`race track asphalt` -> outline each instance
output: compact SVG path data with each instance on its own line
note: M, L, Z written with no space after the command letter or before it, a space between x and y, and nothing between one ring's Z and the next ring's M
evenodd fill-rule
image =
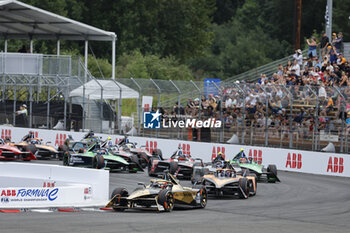
M49 213L39 213L27 212L11 214L0 214L0 233L12 233L16 232L37 233L66 232L89 233L101 232L105 233L128 232L150 232L154 233L173 232L208 232L212 233L229 232L286 233L293 233L350 232L350 178L331 177L279 171L279 177L282 182L274 184L258 183L257 195L246 200L227 198L218 199L209 198L206 209L176 210L170 213L160 213L148 211L142 211L128 210L121 213L113 212L85 211L74 213L53 212ZM110 173L110 193L116 187L124 187L131 191L137 186L137 182L143 182L148 183L149 179L146 173L129 174L125 173ZM181 183L190 186L190 182L186 181ZM46 163L57 163L50 160Z

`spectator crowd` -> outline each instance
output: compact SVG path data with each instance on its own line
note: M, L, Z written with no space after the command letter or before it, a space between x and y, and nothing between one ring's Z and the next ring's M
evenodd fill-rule
M212 118L224 121L224 130L238 135L249 134L265 136L267 129L269 137L284 138L289 138L291 134L296 139L310 139L314 133L330 133L341 136L343 122L346 128L350 130L350 64L343 54L343 43L342 32L333 34L330 41L324 32L320 44L313 38L307 39L308 47L307 56L303 56L301 49L296 50L292 60L288 61L286 65L278 65L276 72L270 77L262 73L255 82L249 83L244 81L221 85L221 91L215 95L202 96L202 98L189 99L186 106L182 107L177 102L170 113L174 114L189 115L193 117L205 119Z

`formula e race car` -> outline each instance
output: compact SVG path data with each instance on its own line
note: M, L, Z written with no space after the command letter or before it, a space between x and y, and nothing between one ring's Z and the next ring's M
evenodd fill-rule
M256 174L258 181L262 181L265 180L270 183L280 182L280 180L277 176L277 169L276 165L268 165L266 170L264 166L254 161L253 160L252 158L248 158L245 154L243 149L241 149L241 151L231 160L231 164L234 165L238 165L243 169L248 169L250 173L252 173ZM263 175L264 177L266 179L263 179Z
M187 155L183 154L182 149L178 148L169 159L163 159L162 153L159 149L155 149L153 152L152 158L149 162L148 167L148 176L156 176L164 174L164 170L169 170L169 173L174 175L179 178L190 179L192 175L194 166L204 167L204 164L202 160L197 158L195 159L190 156L192 155Z
M22 160L24 161L37 160L37 159L33 153L31 151L35 150L34 146L29 144L20 148L16 147L17 146L12 146L4 141L3 139L0 139L0 160Z
M39 138L31 137L27 135L25 135L19 143L9 143L9 144L17 147L21 150L23 151L27 150L24 148L30 148L30 151L39 159L50 159L54 158L58 159L59 157L59 151L48 142L45 144L43 144L43 139ZM28 145L34 145L32 146L27 147L29 146Z
M142 169L139 164L135 163L129 163L124 159L122 157L111 154L106 148L102 148L96 143L89 146L86 142L74 142L70 150L64 154L63 161L63 165L68 166L93 167L91 168L101 169L103 168L108 170L115 171L125 170L134 173Z
M201 178L196 180L195 185L200 184L204 186L209 194L213 194L217 197L227 195L234 195L238 194L239 198L246 199L250 196L256 195L257 185L257 178L255 174L249 175L248 171L244 171L243 174L239 174L235 169L228 160L221 163L217 162L212 166L218 166L214 169L202 168L195 168L194 174L202 174Z
M144 186L136 189L130 194L128 192L125 188L117 188L112 192L111 199L105 207L111 207L116 211L123 211L126 209L151 209L168 212L172 211L174 207L190 207L205 208L207 201L207 193L205 188L201 187L197 189L195 188L183 187L175 177L168 173L165 173L164 179L151 179L150 184L146 186L142 183L137 183Z
M141 146L140 148L137 148L137 143L130 142L126 136L124 139L123 139L118 143L119 151L123 151L131 153L137 156L142 167L142 168L146 168L149 162L152 157L152 154Z

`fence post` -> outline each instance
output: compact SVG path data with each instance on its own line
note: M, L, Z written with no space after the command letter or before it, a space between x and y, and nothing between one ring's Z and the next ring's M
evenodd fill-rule
M13 126L16 126L16 110L17 94L17 88L16 83L15 81L14 90L14 95L13 110Z
M259 86L263 91L265 93L266 99L265 103L266 107L265 114L265 146L269 145L268 144L268 124L267 126L268 120L268 97L267 93L265 89L262 85L259 85Z
M122 124L121 118L122 102L121 104L122 98L122 89L120 85L114 80L116 79L111 79L116 85L117 87L118 85L119 91L119 96L118 107L117 122L119 134L121 134L121 122Z
M139 90L138 104L137 108L138 122L138 135L140 135L141 123L141 113L143 116L142 112L141 95L142 90L140 85L138 84L134 78L131 78L131 79L138 88Z
M342 99L341 104L342 118L341 135L341 142L340 153L343 153L344 149L344 127L345 115L345 111L346 107L345 98L343 94L335 87L333 87L336 91L341 97Z
M198 117L200 120L201 116L201 91L199 87L191 80L190 79L191 84L196 88L199 93L199 110Z
M154 85L157 89L158 91L158 101L157 108L159 109L161 106L161 99L160 101L161 95L161 90L158 85L157 85L153 79L150 79L150 80ZM159 129L156 129L156 136L158 139L159 135Z
M171 79L170 82L176 89L177 90L179 95L178 96L178 117L180 116L180 112L181 100L181 92L180 90ZM177 139L179 139L180 135L180 130L178 126L177 133Z
M221 100L220 109L220 119L222 124L221 125L220 137L219 141L220 140L219 142L223 142L223 136L224 124L222 112L222 102ZM220 92L220 89L215 82L211 81L211 82L217 89L222 98L222 93L220 94L221 90Z
M289 124L290 126L289 135L290 139L289 140L289 148L292 148L293 146L293 134L292 130L293 116L293 101L294 99L292 94L283 84L282 86L287 92L289 96L290 102L290 113L289 122L290 120Z
M242 127L242 133L241 144L245 144L245 116L246 118L245 113L245 103L246 95L247 95L245 90L242 89L238 84L234 83L233 83L243 94L243 112L242 116L243 114Z
M317 93L313 90L312 89L309 85L306 85L306 86L316 97L316 101L315 118L313 133L315 138L314 142L315 141L313 146L313 150L317 150L318 146L318 137L317 133L318 129L318 116L319 100L318 93Z

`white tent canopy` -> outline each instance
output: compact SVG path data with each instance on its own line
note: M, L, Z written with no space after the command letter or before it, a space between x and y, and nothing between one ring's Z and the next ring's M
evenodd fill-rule
M50 12L15 0L0 0L0 37L22 39L28 39L28 37L35 39L50 39L57 40L55 39L78 40L91 40L112 41L116 36L114 32L110 32L76 21Z
M85 84L85 97L90 99L91 100L97 100L101 99L101 89L103 90L102 94L102 98L104 99L108 99L113 100L120 99L120 88L121 90L121 98L124 99L135 99L139 98L139 93L123 84L120 83L112 80L91 80ZM70 93L69 97L84 97L84 87L83 85L75 89Z

